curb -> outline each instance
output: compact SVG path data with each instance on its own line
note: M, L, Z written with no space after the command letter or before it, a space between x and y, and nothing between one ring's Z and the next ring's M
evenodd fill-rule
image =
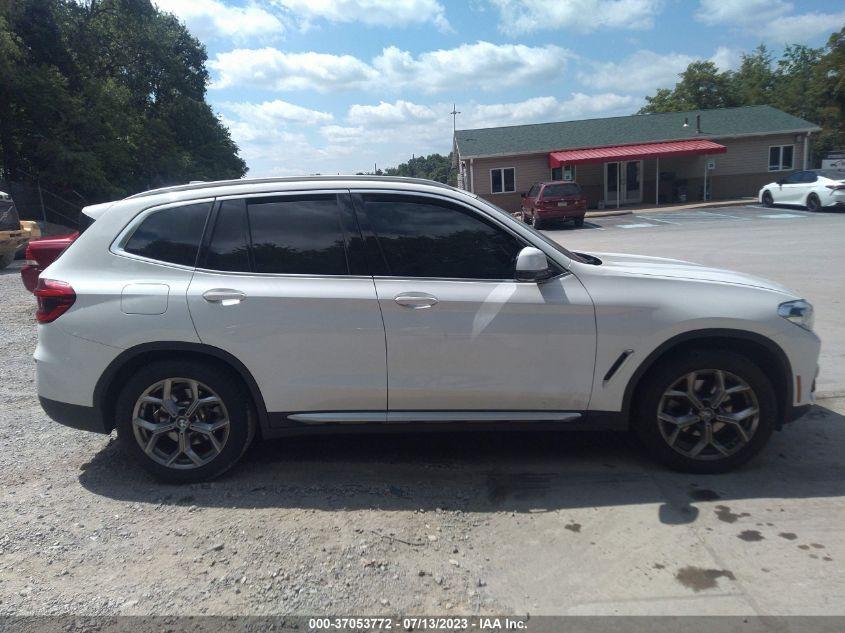
M756 199L752 198L737 200L711 201L699 203L694 203L686 205L673 205L661 207L640 208L632 209L620 209L597 211L588 211L585 217L603 217L632 214L635 213L651 213L676 212L708 208L715 208L733 206L743 206L756 203Z

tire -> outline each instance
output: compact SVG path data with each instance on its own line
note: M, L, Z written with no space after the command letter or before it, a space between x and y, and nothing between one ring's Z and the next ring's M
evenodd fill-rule
M585 220L583 216L574 219L574 226L577 228L583 227L584 223Z
M808 197L806 201L806 207L808 211L815 212L821 210L822 206L818 197L815 193L811 193Z
M748 461L762 450L774 430L777 416L777 407L774 389L763 371L750 359L734 352L717 350L694 350L662 364L647 373L637 391L634 409L633 429L650 456L674 470L702 474L727 472ZM720 407L712 409L708 406L708 396L716 395L718 376L721 371L727 390L737 390L727 396ZM693 390L704 409L697 409L690 397L676 395L688 385L686 377L696 371ZM740 422L724 423L719 420L739 414L747 415ZM692 455L707 438L708 428L712 442L703 447L697 457ZM756 408L757 414L747 414Z
M189 361L160 361L142 368L128 380L117 398L116 406L118 441L129 458L160 480L169 483L190 483L209 480L220 475L237 463L251 443L255 433L255 416L248 391L237 377L223 368ZM189 419L183 416L191 395L190 380L198 384L193 400L204 399L209 403L195 407L196 411ZM171 382L171 405L161 406L165 400L164 385L169 378ZM150 453L145 452L142 442L150 447ZM134 423L136 416L143 424ZM172 458L171 466L164 463Z
M772 195L767 189L762 195L762 204L767 207L773 207L774 203Z
M545 226L545 222L538 217L535 212L532 216L532 224L535 229L539 230L542 228L541 227Z
M10 265L14 259L15 255L14 251L0 255L0 270L4 269Z

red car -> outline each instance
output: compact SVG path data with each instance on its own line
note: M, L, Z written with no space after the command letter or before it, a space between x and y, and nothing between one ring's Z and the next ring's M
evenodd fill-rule
M521 212L523 220L538 229L550 220L564 220L571 219L576 227L582 227L587 208L587 199L579 185L573 181L536 182L529 191L523 194Z
M35 240L30 241L25 252L25 264L21 270L22 281L29 292L33 292L37 284L41 272L54 261L58 258L61 253L80 235L79 231L66 235Z

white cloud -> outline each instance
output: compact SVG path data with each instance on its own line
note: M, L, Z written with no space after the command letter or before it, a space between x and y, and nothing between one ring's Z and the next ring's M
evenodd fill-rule
M763 24L789 13L793 8L791 3L780 0L700 0L699 7L695 14L695 19L703 24L712 25L731 25L750 26Z
M837 13L810 13L784 17L767 24L765 38L780 43L798 43L816 40L822 35L826 41L828 35L839 29L845 21L845 10Z
M359 22L367 25L392 27L431 23L444 32L450 29L443 6L436 0L272 0L275 4L288 10L298 19L304 28L308 28L314 20L321 19L337 23Z
M502 32L510 34L523 34L543 30L571 28L581 32L590 32L610 28L635 29L647 29L653 27L655 15L661 10L662 0L489 0L499 11L499 28Z
M284 27L281 21L273 14L254 3L250 3L244 6L230 6L219 0L153 0L161 10L172 13L185 23L191 32L200 39L225 38L241 41L250 38L274 39L282 35Z
M678 77L696 57L680 53L658 53L647 50L641 50L617 62L594 62L584 61L583 69L578 74L578 79L586 88L600 90L615 90L640 94L649 93L658 88L672 88L678 80ZM722 71L737 68L741 54L737 50L720 46L710 59Z
M259 49L239 49L219 54L208 64L218 75L212 87L248 86L279 90L316 90L322 92L361 89L378 89L396 91L406 88L432 93L457 88L473 88L491 90L518 85L540 78L547 79L561 76L571 52L553 45L537 47L515 44L496 44L480 41L473 44L463 44L455 48L423 52L417 56L393 46L386 48L369 63L349 55L335 55L312 52L289 53L270 47Z
M389 103L382 101L377 105L363 105L355 104L350 107L347 119L353 125L377 124L381 126L393 126L405 124L408 120L421 121L432 121L438 119L438 113L430 107L398 99L395 103Z
M351 173L368 170L376 163L381 167L393 166L410 158L411 154L446 153L451 149L452 119L450 113L453 104L443 102L420 104L402 100L351 105L342 120L319 124L319 115L303 114L315 111L292 104L270 107L263 104L232 104L223 118L249 167L251 176L286 175L317 173ZM627 114L641 106L641 100L630 96L607 93L592 95L575 93L566 99L544 96L517 102L484 104L475 102L460 104L459 128L473 128L574 119L602 115ZM262 118L267 111L281 110L283 116ZM296 124L303 118L315 125L311 128Z
M207 64L220 75L212 87L248 86L276 90L302 90L313 89L321 91L358 89L377 79L379 74L369 65L350 55L336 55L312 52L300 53L286 53L270 46L259 49L237 49L219 54Z
M696 20L706 25L715 26L725 25L746 30L763 40L779 43L801 43L815 40L836 31L845 20L845 11L830 13L817 12L807 13L795 13L793 4L784 0L701 0L695 15Z
M282 125L292 122L307 125L314 125L327 123L333 120L333 114L307 108L281 100L275 100L258 103L251 103L225 102L220 105L222 109L236 114L242 119L249 120L267 126L275 126Z

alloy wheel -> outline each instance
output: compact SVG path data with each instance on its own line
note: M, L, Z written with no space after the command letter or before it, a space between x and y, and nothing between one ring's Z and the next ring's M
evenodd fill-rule
M229 436L230 420L223 400L207 385L193 379L173 377L159 381L147 388L136 401L133 411L132 424L135 439L148 457L158 463L173 469L194 469L209 463L221 453Z
M674 381L662 395L657 410L657 421L662 436L669 446L678 453L695 460L719 460L734 454L751 442L759 424L760 412L757 396L747 382L735 374L717 369L703 369L690 372Z

